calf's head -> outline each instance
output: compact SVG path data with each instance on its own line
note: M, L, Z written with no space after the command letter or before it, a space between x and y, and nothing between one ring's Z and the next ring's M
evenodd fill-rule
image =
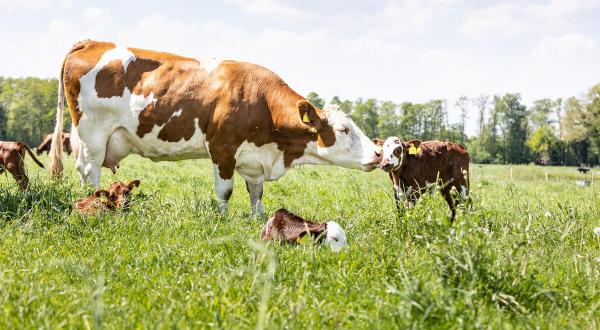
M329 105L321 110L316 108L306 100L300 100L297 104L300 117L304 125L308 126L310 131L317 134L317 138L316 149L312 150L312 156L324 163L355 169L359 169L365 171L371 171L378 165L381 159L381 153L379 148L367 137L347 114L342 111L338 105Z
M339 224L333 221L329 221L327 224L325 234L325 240L324 244L330 247L332 251L337 252L346 246L346 236L344 231Z
M132 190L140 185L140 180L133 180L128 183L120 182L116 182L112 183L108 190L97 190L94 195L99 198L103 196L107 197L107 202L108 206L113 208L124 207L128 206L128 197Z
M402 141L397 137L388 137L383 144L382 153L383 153L380 165L381 168L386 171L396 170L405 164L408 158L412 154L418 154L421 142L422 141L415 140L407 142Z

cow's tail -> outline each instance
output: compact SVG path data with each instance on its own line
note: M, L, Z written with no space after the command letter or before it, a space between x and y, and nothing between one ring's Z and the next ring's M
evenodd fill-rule
M50 151L50 164L49 169L51 178L60 176L63 170L63 164L62 160L63 146L62 140L63 130L64 106L64 86L63 81L64 61L63 63L59 77L58 86L58 91L57 108L55 129L52 137L52 141Z
M26 149L26 150L31 157L34 161L37 164L42 168L44 168L43 162L42 164L36 157L29 147L24 143L20 143L21 146Z

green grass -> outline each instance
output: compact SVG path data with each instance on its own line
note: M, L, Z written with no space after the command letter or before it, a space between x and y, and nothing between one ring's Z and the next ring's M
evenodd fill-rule
M240 328L351 328L355 329L436 328L515 328L594 329L600 326L600 239L593 234L593 227L600 227L600 182L595 182L595 189L575 186L576 169L514 166L511 181L509 167L472 165L471 184L474 207L470 213L460 212L454 225L449 226L447 207L440 195L426 196L402 218L397 217L386 172L365 173L331 167L304 166L290 171L281 180L266 184L264 204L268 214L282 206L315 221L338 221L346 231L349 247L339 254L322 247L264 244L257 239L265 220L250 217L249 199L242 179L237 177L228 217L220 215L214 195L211 165L208 160L156 163L134 156L126 158L116 176L103 169L103 187L116 180L141 179L142 183L129 211L84 218L72 211L72 202L94 190L79 186L72 158L67 159L66 177L61 182L51 182L29 159L28 166L32 180L30 192L19 193L12 178L0 175L0 328Z

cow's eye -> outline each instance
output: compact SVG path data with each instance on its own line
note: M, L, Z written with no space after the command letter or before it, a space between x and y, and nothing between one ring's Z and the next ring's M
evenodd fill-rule
M345 127L346 128L339 129L339 131L345 134L349 134L349 128Z

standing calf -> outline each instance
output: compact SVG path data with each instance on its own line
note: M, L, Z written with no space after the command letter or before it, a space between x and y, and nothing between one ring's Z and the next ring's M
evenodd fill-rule
M389 173L393 185L397 208L401 213L400 198L403 194L410 204L414 203L429 184L438 183L441 187L441 191L451 211L451 223L454 219L457 203L451 196L452 188L460 191L462 201L467 199L469 185L468 181L469 161L469 154L461 145L450 142L427 141L423 142L418 140L402 141L396 137L389 137L383 144L383 158L381 164L381 168Z
M342 228L335 222L331 221L324 223L317 223L305 220L293 213L285 209L278 209L265 225L260 236L261 240L277 240L295 244L300 243L307 234L311 235L312 239L319 243L324 243L334 251L338 251L346 245L346 237Z
M0 141L0 174L2 174L5 168L11 174L18 183L21 190L27 189L29 180L25 172L25 166L24 162L25 152L29 153L32 158L40 167L44 168L44 166L35 156L26 144L22 142L6 142Z

